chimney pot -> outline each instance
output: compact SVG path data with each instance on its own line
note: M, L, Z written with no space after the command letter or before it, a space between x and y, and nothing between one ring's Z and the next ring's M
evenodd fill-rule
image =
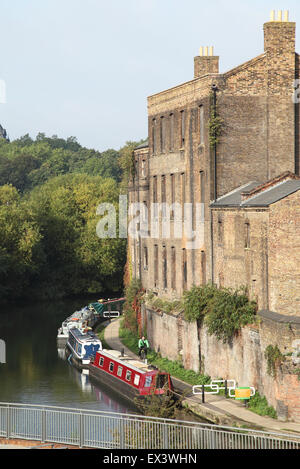
M279 10L278 13L278 21L280 21L281 23L282 19L282 10Z

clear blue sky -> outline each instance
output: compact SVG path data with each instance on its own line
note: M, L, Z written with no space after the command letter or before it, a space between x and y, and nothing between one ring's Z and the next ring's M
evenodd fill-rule
M0 24L1 56L0 79L6 82L7 104L0 104L0 123L6 128L11 140L28 133L34 138L38 132L44 132L49 136L56 134L62 137L75 136L82 145L102 151L108 148L119 149L128 140L138 140L147 136L147 96L189 80L193 78L193 59L201 46L214 46L216 55L220 56L220 72L225 71L263 52L263 23L269 20L271 9L289 9L291 21L300 22L300 0L285 0L282 4L276 0L209 0L93 0L0 0ZM297 33L297 46L299 51L299 38Z

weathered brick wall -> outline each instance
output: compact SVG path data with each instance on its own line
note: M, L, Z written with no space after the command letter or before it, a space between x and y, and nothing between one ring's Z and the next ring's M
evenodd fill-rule
M147 332L152 348L160 352L162 356L174 360L181 358L185 368L203 372L213 379L235 379L238 386L254 386L258 392L266 397L270 405L274 407L281 419L289 419L300 422L300 382L296 373L299 365L292 365L290 354L293 350L292 346L296 339L300 339L300 320L295 318L287 320L283 315L272 315L268 313L260 315L258 324L244 327L230 343L225 344L213 335L209 335L204 325L198 332L196 323L189 323L185 321L178 315L155 312L143 307L143 319L147 326ZM277 369L277 375L274 379L267 372L267 362L264 355L268 345L277 345L282 353L286 354L286 360Z
M264 309L268 307L268 299L267 276L268 269L267 264L268 260L267 255L268 221L269 215L268 210L247 210L231 209L213 209L213 231L215 283L220 287L239 288L243 286L249 287L248 288L250 298L256 300L258 304L258 309ZM245 247L246 227L246 222L248 223L250 236L250 245Z
M282 314L300 316L300 272L299 268L300 264L300 191L299 191L273 204L270 208L269 235L268 245L269 249L269 307L271 310Z

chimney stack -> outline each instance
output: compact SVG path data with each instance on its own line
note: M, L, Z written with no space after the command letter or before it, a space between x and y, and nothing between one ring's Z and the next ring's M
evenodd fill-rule
M280 10L277 13L277 19L275 14L275 10L271 10L271 16L270 21L264 24L264 50L268 53L272 55L284 55L288 53L295 54L295 23L289 21L289 12Z
M198 78L202 76L210 73L217 74L219 73L219 57L214 55L214 50L213 46L208 47L208 46L205 47L201 46L199 52L199 56L194 57L194 78Z

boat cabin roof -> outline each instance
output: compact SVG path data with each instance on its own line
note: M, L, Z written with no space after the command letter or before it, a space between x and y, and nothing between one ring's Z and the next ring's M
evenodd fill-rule
M122 356L120 351L116 350L108 350L104 349L98 352L96 352L103 356L113 360L125 366L141 373L146 373L153 372L157 371L150 366L141 361L131 357L125 354Z
M94 332L92 332L82 333L80 329L76 328L72 328L74 329L70 329L69 333L70 333L76 337L79 341L91 342L95 342L96 341L101 342Z

